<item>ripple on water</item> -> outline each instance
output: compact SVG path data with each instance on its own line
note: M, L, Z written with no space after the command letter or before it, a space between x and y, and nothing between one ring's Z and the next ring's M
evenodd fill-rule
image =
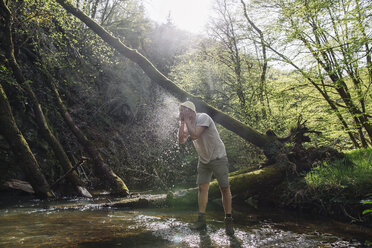
M89 203L82 207L75 207L60 205L47 208L34 208L26 207L15 209L0 209L0 247L94 247L263 247L281 247L285 248L298 247L357 247L362 245L356 240L352 241L344 240L340 237L310 229L306 232L302 231L285 230L271 221L251 223L240 222L236 227L236 232L233 237L229 237L225 234L223 221L217 218L208 220L208 229L203 232L195 232L190 229L190 212L177 212L170 210L151 210L132 211L116 210L107 208L103 209L94 204Z
M159 237L170 242L169 246L182 247L271 247L295 248L300 247L353 247L360 246L360 243L352 243L344 241L334 235L316 236L310 234L298 233L276 229L273 225L262 223L255 227L245 226L237 226L234 237L230 237L226 235L221 221L215 221L209 224L206 232L197 232L193 231L189 228L189 224L178 220L174 218L164 218L142 215L138 215L135 219L137 227L140 226L144 227L146 230L151 231L154 236Z

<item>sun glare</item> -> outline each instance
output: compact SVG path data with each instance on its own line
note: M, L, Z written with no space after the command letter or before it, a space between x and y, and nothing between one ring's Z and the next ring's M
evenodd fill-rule
M170 15L172 20L177 27L184 30L195 33L202 33L207 22L209 14L211 7L211 0L146 0L145 2L146 10L150 18L159 23L165 23L170 13Z

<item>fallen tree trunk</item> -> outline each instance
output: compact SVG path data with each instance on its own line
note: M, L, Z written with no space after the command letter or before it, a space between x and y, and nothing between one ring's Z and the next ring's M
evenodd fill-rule
M274 186L282 181L286 171L287 167L280 164L275 164L268 166L261 169L238 175L229 177L229 180L232 194L235 195L242 194L253 195L264 190ZM175 194L168 195L168 203L174 206L178 206L194 204L197 202L197 188L196 188L173 193ZM209 198L210 200L222 197L221 196L220 190L216 179L210 183L209 194Z
M68 126L91 159L93 166L94 170L94 174L103 181L106 186L110 189L112 194L123 196L129 195L129 191L126 185L122 179L114 173L108 165L104 161L102 157L97 149L88 139L81 130L75 123L67 108L63 102L61 98L58 90L54 82L54 79L48 72L44 71L44 75L47 77L49 85L56 99L57 99L58 109Z
M233 195L240 194L253 195L264 190L270 190L282 181L288 168L279 164L274 164L261 169L229 177L230 185ZM134 198L125 199L115 202L105 204L104 206L122 208L134 208L157 207L161 206L184 207L197 206L197 200L198 188L192 188L178 191L173 193L149 196L141 196ZM217 181L215 180L211 182L209 190L209 200L220 198L221 195Z
M124 56L140 66L150 79L165 89L181 101L188 99L194 102L199 112L204 112L208 114L217 122L229 130L235 133L254 145L262 149L266 157L271 161L277 161L278 155L283 152L283 144L278 141L276 137L262 134L248 126L211 106L206 103L199 98L192 95L181 89L159 71L155 67L149 60L136 50L130 48L125 45L117 38L113 36L81 11L65 0L55 0L70 13L77 17L106 42Z

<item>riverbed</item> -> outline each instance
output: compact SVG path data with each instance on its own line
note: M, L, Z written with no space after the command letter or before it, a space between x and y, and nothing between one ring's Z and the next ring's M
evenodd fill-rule
M207 230L202 232L192 231L189 227L196 217L196 209L175 209L167 208L145 209L136 209L108 207L101 204L115 200L103 197L92 199L64 199L56 201L42 201L33 199L11 202L1 202L0 207L0 247L128 247L265 247L367 247L366 242L369 238L372 231L368 229L313 216L308 216L277 210L267 210L245 209L234 212L235 228L235 235L230 237L225 234L224 228L222 207L217 205L209 206L207 216Z

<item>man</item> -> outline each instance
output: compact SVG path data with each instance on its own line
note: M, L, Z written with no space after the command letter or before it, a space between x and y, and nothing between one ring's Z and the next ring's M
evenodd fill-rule
M180 125L178 135L180 145L181 144L185 143L190 135L199 157L198 168L197 167L198 200L199 212L197 222L191 227L194 229L201 230L206 229L206 219L205 215L208 197L209 184L211 180L212 174L216 177L219 185L222 196L222 201L225 213L225 222L226 232L229 236L234 234L231 211L232 211L232 199L228 179L228 162L225 147L219 135L214 122L210 116L205 113L196 113L195 105L191 101L186 101L180 105L179 113L180 119Z

